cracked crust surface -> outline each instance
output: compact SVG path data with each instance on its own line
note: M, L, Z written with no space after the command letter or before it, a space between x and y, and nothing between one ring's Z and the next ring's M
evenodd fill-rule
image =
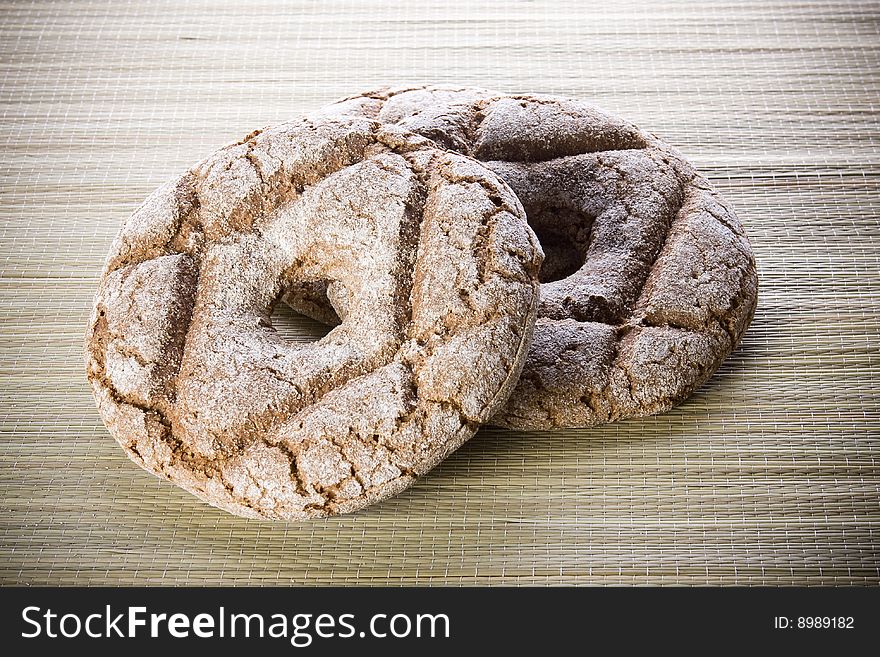
M540 305L534 339L518 387L491 423L524 430L587 426L662 412L683 400L715 371L737 344L753 317L757 296L757 274L750 245L732 209L677 151L651 134L581 101L551 96L505 95L468 87L428 86L378 89L339 101L319 111L318 116L363 115L419 133L452 150L481 160L511 186L522 203L547 255L541 273ZM327 323L338 321L327 302L326 289L293 288L286 300L297 310Z
M114 242L96 296L86 340L87 371L104 423L134 461L216 506L242 516L299 520L353 511L401 491L466 441L505 402L521 371L535 322L542 252L514 192L478 161L439 149L423 137L365 118L296 121L256 133L214 154L175 181L160 188L127 220ZM275 303L294 285L324 290L340 323L326 337L309 345L287 343L269 321Z

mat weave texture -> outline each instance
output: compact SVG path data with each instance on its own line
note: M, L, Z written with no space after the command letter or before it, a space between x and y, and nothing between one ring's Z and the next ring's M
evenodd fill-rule
M225 2L4 2L0 10L0 584L432 584L879 584L880 578L880 70L880 5L875 2L642 2L586 3L573 0L522 2ZM529 433L485 429L407 493L354 515L297 525L247 521L214 509L130 463L99 421L84 374L81 344L101 265L120 222L160 183L252 129L292 118L332 100L378 84L403 82L472 84L510 92L550 92L589 99L676 144L735 206L754 245L761 283L757 314L742 344L714 378L681 407L663 416L587 430ZM276 321L293 340L321 335L318 326L287 313Z

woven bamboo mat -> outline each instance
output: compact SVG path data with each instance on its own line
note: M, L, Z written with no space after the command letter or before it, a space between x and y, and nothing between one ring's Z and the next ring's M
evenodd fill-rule
M213 3L173 0L166 2L6 2L0 8L0 209L2 241L0 292L0 582L7 584L880 584L880 123L880 6L873 2L712 2L616 0L612 3L548 2L377 2ZM486 429L407 493L358 514L299 526L247 521L215 510L130 463L101 424L85 380L80 350L89 306L105 253L120 222L158 184L220 146L262 126L285 120L333 99L382 82L463 82L510 91L540 91L588 98L667 138L692 158L737 208L754 244L762 282L758 312L741 348L689 402L667 415L590 430L528 434ZM289 315L278 320L291 335L309 336L316 328Z

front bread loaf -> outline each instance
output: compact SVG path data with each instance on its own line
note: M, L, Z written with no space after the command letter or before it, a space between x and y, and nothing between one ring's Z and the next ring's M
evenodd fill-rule
M424 138L364 117L297 121L251 134L242 142L224 148L155 193L128 219L115 240L99 286L87 334L87 371L104 423L134 461L216 506L243 516L298 520L353 511L401 491L463 443L503 405L518 379L534 327L542 253L519 202L508 186L478 161L442 150ZM307 345L287 343L271 326L272 306L293 286L308 285L324 289L340 324L322 339Z

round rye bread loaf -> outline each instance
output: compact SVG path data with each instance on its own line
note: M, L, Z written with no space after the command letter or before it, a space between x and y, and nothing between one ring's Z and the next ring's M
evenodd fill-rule
M581 101L551 96L502 94L466 87L431 86L378 89L339 101L319 111L316 116L364 116L419 133L446 148L482 161L515 191L545 252L536 331L519 384L505 406L489 423L523 430L581 427L662 412L683 400L713 373L738 343L753 317L757 296L757 275L751 247L733 210L673 147L637 127ZM285 299L292 307L327 324L340 321L321 284L293 285Z
M104 423L134 461L218 507L242 516L298 520L353 511L399 492L465 442L504 403L518 380L535 324L542 253L517 196L484 165L398 127L367 118L303 119L258 132L221 150L151 195L120 229L102 275L87 333L87 370ZM297 284L322 288L340 324L316 343L298 344L286 342L271 325L273 305Z

